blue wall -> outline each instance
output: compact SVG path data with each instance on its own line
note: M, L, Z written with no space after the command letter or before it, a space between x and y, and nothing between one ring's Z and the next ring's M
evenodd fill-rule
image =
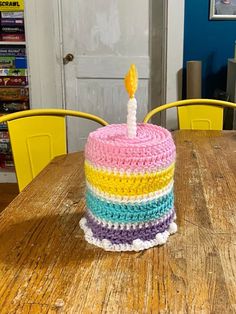
M219 88L226 91L227 61L227 59L234 57L234 43L236 39L236 20L209 20L209 13L210 1L206 0L185 0L185 18L184 41L184 91L183 96L185 96L186 84L185 77L186 65L186 61L193 60L202 60L202 97L209 98L213 98L213 93L215 89Z

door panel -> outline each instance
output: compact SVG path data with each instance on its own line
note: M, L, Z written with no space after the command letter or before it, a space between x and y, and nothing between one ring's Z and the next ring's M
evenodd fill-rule
M74 60L65 66L65 96L67 109L79 110L99 115L110 123L126 123L128 96L124 87L124 77L131 63L135 63L139 73L139 87L137 95L138 103L138 120L141 121L148 109L149 95L149 80L150 74L149 67L149 1L145 0L69 0L62 0L63 23L63 37L64 55L71 52L74 56ZM95 129L99 126L89 121L77 121L69 118L68 128L69 142L69 151L75 151L83 148L85 142L89 132Z
M80 80L77 80L76 89L76 98L74 102L75 106L72 109L83 111L89 111L100 116L105 118L109 123L126 123L127 109L126 111L128 97L124 89L123 79L84 79ZM68 132L69 146L71 151L77 151L82 148L86 141L87 136L90 131L100 127L98 124L82 119L81 120L69 118L69 125ZM147 112L148 86L148 80L142 78L139 82L139 87L136 96L138 101L137 116L137 121L141 121ZM78 141L77 134L79 134L80 142L78 147Z
M141 56L143 57L132 56L134 57L120 56L79 56L75 62L77 62L76 67L76 71L77 69L76 75L77 79L88 78L102 78L107 79L112 78L123 79L130 66L130 61L138 66L138 72L139 78L148 79L149 77L149 57Z

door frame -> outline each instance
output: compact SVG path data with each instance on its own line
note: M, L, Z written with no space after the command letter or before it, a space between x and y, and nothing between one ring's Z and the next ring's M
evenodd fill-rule
M168 1L164 0L149 0L150 15L149 24L150 33L149 37L150 43L150 85L149 83L150 88L149 92L150 100L150 111L156 107L166 103L166 97L167 75L166 77L167 69L167 45L168 23ZM162 111L152 119L152 122L159 125L166 126L166 111Z

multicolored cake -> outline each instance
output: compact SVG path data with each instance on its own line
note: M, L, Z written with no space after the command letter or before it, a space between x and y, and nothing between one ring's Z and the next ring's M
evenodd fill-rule
M80 226L84 231L86 240L90 243L109 251L140 251L158 245L164 244L170 235L176 231L173 187L175 159L176 155L174 142L169 131L161 127L150 124L137 124L135 119L135 132L131 131L132 135L128 134L127 128L131 124L113 124L90 133L85 150L85 172L87 189L86 196L87 212L80 222ZM134 97L131 97L130 101L134 101ZM134 122L132 118L131 129Z

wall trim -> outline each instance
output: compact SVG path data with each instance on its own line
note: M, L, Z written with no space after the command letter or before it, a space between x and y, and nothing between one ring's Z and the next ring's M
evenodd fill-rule
M150 62L151 72L150 95L151 95L150 99L151 104L149 109L153 109L156 107L166 103L166 87L167 79L166 75L167 71L167 44L168 22L168 1L164 0L151 0L150 3ZM152 118L152 122L164 126L166 125L166 112L164 111Z

